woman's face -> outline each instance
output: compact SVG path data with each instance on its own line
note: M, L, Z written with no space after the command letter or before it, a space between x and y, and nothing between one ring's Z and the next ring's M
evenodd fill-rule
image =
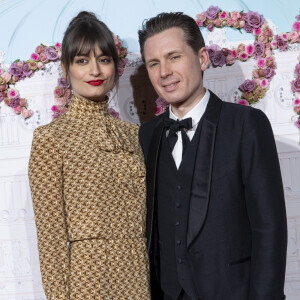
M89 56L75 56L73 61L70 65L69 69L68 78L71 83L74 95L81 96L93 101L102 101L105 99L105 95L112 89L114 85L115 73L115 68L113 58L103 55L101 49L96 45L95 51L91 51Z

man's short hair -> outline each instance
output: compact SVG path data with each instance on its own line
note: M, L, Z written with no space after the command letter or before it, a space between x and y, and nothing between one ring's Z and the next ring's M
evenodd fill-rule
M191 47L196 54L197 54L200 49L205 46L204 40L200 30L195 20L189 16L184 14L181 12L175 12L171 13L161 13L154 17L144 21L142 29L138 31L140 50L143 61L145 61L144 54L144 46L147 39L163 31L176 27L180 28L183 30L186 43Z

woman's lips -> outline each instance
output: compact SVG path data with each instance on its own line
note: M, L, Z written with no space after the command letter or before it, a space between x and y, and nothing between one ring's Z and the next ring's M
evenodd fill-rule
M92 81L87 81L87 83L93 86L98 86L103 85L101 84L105 81L101 80L90 80Z

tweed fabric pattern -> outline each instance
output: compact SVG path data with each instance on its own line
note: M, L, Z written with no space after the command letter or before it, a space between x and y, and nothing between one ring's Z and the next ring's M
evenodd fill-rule
M107 101L98 103L79 97L73 96L70 108L67 112L50 123L35 129L29 164L29 179L36 223L41 271L44 289L47 299L55 300L62 299L150 299L149 288L148 261L145 236L146 195L144 162L138 139L138 126L115 119L107 113Z

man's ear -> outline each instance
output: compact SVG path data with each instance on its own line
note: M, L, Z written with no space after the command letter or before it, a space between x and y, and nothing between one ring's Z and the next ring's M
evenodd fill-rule
M65 66L61 63L61 67L63 74L64 78L66 78L67 80L66 70Z
M204 71L209 67L210 61L208 52L206 48L207 47L201 47L203 48L199 49L198 53L198 57L201 65L201 70Z

